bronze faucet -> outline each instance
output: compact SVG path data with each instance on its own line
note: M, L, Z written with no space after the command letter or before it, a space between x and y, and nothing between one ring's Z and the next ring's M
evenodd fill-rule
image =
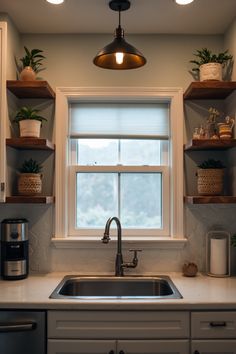
M115 276L124 276L124 272L123 269L126 268L135 268L138 264L137 252L141 252L143 250L137 249L132 249L128 250L135 253L134 254L132 262L123 262L122 249L122 230L120 221L118 217L112 217L107 220L105 228L104 237L103 235L102 242L107 244L110 240L110 236L109 234L112 221L115 221L117 226L117 250L115 266Z

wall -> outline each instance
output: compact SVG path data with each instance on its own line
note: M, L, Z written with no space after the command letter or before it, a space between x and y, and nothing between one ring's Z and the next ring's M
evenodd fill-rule
M13 79L15 79L16 75L16 71L15 60L19 55L20 47L20 35L15 26L7 14L0 13L0 21L3 21L7 23L7 78L8 80Z
M43 78L49 81L53 88L60 86L134 86L181 87L185 89L193 79L189 71L192 65L188 63L193 57L192 52L203 47L209 47L214 51L220 51L224 46L224 36L153 35L127 36L127 40L143 52L147 58L148 62L146 66L140 69L122 72L106 70L95 67L92 63L92 59L99 49L111 41L111 36L105 35L22 35L21 39L23 44L30 48L38 48L43 49L47 58L45 62L47 69L41 73ZM95 248L79 249L56 249L51 245L50 240L53 233L53 206L26 205L14 207L7 205L0 207L1 218L8 217L28 217L30 224L30 267L32 272L63 271L71 271L91 273L104 272L113 272L115 249L114 245L99 245ZM187 245L181 250L153 249L146 247L140 256L140 266L132 272L150 272L179 271L185 261L196 261L201 271L205 266L205 234L210 229L218 226L234 233L235 206L211 206L186 206L185 211ZM187 108L197 125L202 116L201 111L191 106ZM126 246L124 254L125 258L129 257ZM205 111L210 102L205 103Z
M48 69L40 74L47 79L54 88L57 86L69 86L73 87L84 86L151 86L166 87L177 86L186 88L192 78L188 71L193 66L189 62L193 57L192 53L198 48L205 46L210 46L213 50L218 51L222 48L223 42L223 37L219 36L157 35L150 35L128 36L126 39L144 53L147 58L147 63L143 68L127 71L121 71L105 70L95 66L92 61L97 52L112 39L110 35L22 35L22 42L30 48L34 47L43 49L47 58L45 65Z

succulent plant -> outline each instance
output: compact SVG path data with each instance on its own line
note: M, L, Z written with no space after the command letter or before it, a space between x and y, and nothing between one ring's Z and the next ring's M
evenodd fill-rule
M42 169L42 165L41 165L31 158L29 160L25 160L20 169L20 172L23 173L40 173Z
M199 165L198 164L198 168L205 169L221 169L225 168L225 167L220 160L209 159L204 161Z

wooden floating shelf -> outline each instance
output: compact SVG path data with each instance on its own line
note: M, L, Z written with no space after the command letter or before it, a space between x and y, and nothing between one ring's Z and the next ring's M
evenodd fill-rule
M187 89L184 94L184 98L185 100L190 99L224 99L232 93L236 88L236 82L234 81L200 81L195 81L197 82L192 82Z
M55 150L55 144L54 144L50 141L48 139L38 138L7 138L6 141L6 145L17 149L26 150L30 149L31 150L51 150L51 151Z
M184 202L190 204L235 204L236 202L236 196L185 196L184 198Z
M6 197L6 203L24 203L41 204L50 204L54 203L55 199L53 196L8 196L10 197Z
M193 139L189 141L184 145L184 150L186 151L199 150L224 150L236 147L236 139Z
M7 89L19 98L43 98L54 99L55 97L55 93L48 83L47 81L36 80L32 81L9 80L7 80L7 81Z

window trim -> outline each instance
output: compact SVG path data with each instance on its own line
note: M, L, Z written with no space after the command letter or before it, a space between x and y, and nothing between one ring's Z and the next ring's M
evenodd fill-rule
M56 91L56 107L55 130L56 152L55 175L55 194L56 198L55 211L55 230L54 241L58 241L59 248L64 243L66 248L71 243L77 242L80 238L68 237L68 218L66 215L68 197L66 187L69 178L69 174L67 166L68 162L68 155L67 150L68 122L69 102L75 100L88 101L97 99L131 101L139 100L152 101L168 101L170 105L170 130L171 134L170 155L170 165L172 170L170 174L170 210L172 222L170 229L170 237L162 239L166 245L171 240L185 241L183 234L183 137L183 90L180 88L175 88L119 87L69 88L59 87ZM86 236L86 242L90 240ZM64 242L69 240L69 243Z

